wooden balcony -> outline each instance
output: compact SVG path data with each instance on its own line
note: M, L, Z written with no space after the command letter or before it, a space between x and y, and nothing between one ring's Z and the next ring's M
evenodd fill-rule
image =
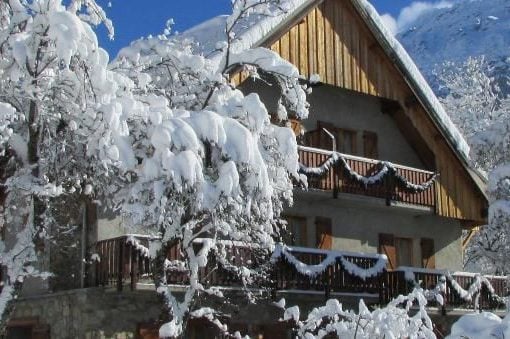
M352 179L344 169L337 166L332 166L324 176L317 177L309 176L308 181L308 187L312 189L317 189L327 191L332 191L335 196L338 193L345 193L368 196L378 198L385 199L388 205L394 202L424 206L426 207L435 208L436 200L435 185L431 185L427 190L420 192L411 192L405 189L396 181L390 177L386 177L379 183L371 185L365 185ZM301 164L307 167L319 167L327 161L331 156L332 152L330 151L307 147L300 145L298 151ZM379 167L380 161L345 154L341 154L350 168L354 171L363 176L369 176L379 171ZM396 169L397 174L404 178L413 185L421 185L434 177L434 173L429 171L393 164Z
M507 277L503 276L478 276L478 279L485 278L493 289L493 291L483 282L480 291L470 296L464 295L464 298L459 291L459 287L469 294L469 290L476 284L477 275L473 273L463 272L457 272L448 276L447 272L441 270L437 270L414 268L399 268L397 270L386 272L383 281L381 300L385 303L393 299L399 295L409 293L417 285L424 289L433 289L440 283L440 279L444 279L446 285L445 290L442 294L445 301L445 308L453 308L470 309L474 307L475 299L478 298L480 309L496 309L505 307L502 297L507 295ZM406 277L406 273L414 276L414 282L412 282ZM458 284L457 289L453 285L454 283ZM434 305L434 302L428 303Z
M378 254L360 254L304 248L288 248L287 251L297 260L306 265L319 265L329 258L328 265L313 276L298 272L294 264L282 256L274 263L270 281L264 281L252 287L268 289L274 292L290 292L297 291L301 294L323 294L325 299L339 295L359 296L361 299L370 296L384 304L401 294L408 294L418 285L425 289L432 290L437 286L441 278L447 275L446 271L409 268L388 271L383 268L363 278L353 272L354 265L361 270L369 270L377 265L381 258ZM98 242L96 250L101 260L95 263L96 286L114 287L121 291L126 285L135 290L138 282L153 283L151 261L147 255L148 237L136 237L137 243L130 241L133 237L125 236ZM452 278L465 290L469 290L477 276L471 273L453 273L446 282L446 289L443 296L446 302L446 309L459 308L468 309L473 307L475 297L479 298L480 307L484 309L493 309L504 306L501 297L506 295L506 277L485 276L492 287L493 291L483 284L481 291L474 294L471 299L463 298L458 289L454 288ZM214 263L214 258L210 258L210 265L200 270L200 282L206 286L214 286L232 288L240 288L241 284L236 277ZM173 271L167 275L168 284L184 285L189 282L186 272ZM236 253L240 260L251 256L248 248L235 248ZM180 259L178 247L172 247L167 254L168 260ZM408 280L411 274L415 282Z

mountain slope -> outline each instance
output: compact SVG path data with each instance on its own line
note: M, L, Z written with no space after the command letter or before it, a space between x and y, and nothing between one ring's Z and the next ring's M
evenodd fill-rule
M434 89L437 89L437 84L433 74L435 67L446 61L462 62L469 57L485 56L486 60L493 68L493 75L499 79L510 76L510 0L463 0L455 3L449 8L436 9L425 13L416 20L411 27L400 33L397 37L413 58L425 76L431 83Z

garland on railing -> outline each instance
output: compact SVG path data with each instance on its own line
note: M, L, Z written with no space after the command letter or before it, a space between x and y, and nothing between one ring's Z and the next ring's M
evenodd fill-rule
M149 248L148 248L140 243L141 242L134 237L135 236L129 235L126 240L126 244L133 246L133 247L135 250L140 252L142 256L148 258L149 256Z
M378 255L376 264L369 268L362 268L346 259L344 255L338 252L329 251L325 251L326 257L321 263L314 265L306 264L302 262L289 252L289 248L284 245L277 245L271 258L271 262L275 263L279 258L283 257L286 261L294 266L299 273L311 278L316 276L325 272L328 267L334 264L338 259L346 271L352 275L364 280L368 278L376 276L384 271L387 263L387 258L383 255Z
M398 185L402 187L406 192L413 193L419 193L427 190L432 186L438 175L439 174L433 174L431 178L422 184L414 184L398 173L397 168L392 163L385 161L380 161L375 164L379 167L378 172L368 176L364 176L358 173L351 168L341 153L333 152L327 160L320 167L308 167L300 163L299 166L299 172L306 175L321 177L327 174L331 168L336 165L340 165L349 177L359 183L364 185L365 187L381 183L384 178L389 175L395 179Z
M461 287L460 285L451 274L448 272L441 276L438 283L434 289L425 291L432 297L435 297L440 304L443 305L442 297L438 298L441 293L446 293L446 281L448 281L460 298L467 302L473 302L473 297L475 297L474 304L475 309L479 309L479 296L483 286L485 285L489 293L490 298L501 304L506 304L508 298L499 296L495 292L495 290L490 281L485 277L478 274L474 275L474 280L470 285L467 290ZM406 281L407 280L415 284L417 283L413 273L409 274L410 271L404 269Z

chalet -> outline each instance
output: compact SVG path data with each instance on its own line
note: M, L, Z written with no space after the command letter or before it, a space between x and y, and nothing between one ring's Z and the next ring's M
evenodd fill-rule
M369 304L382 304L418 284L425 288L435 287L442 276L447 277L446 304L442 312L431 310L432 314L458 314L471 307L473 296L466 297L460 289L467 289L481 277L463 272L463 232L469 234L477 227L486 223L488 204L483 180L468 162L468 146L401 45L388 33L374 9L366 0L294 0L295 6L285 15L261 18L260 22L240 33L242 44L268 47L295 65L307 79L320 78L312 84L310 115L306 121L292 121L299 143L301 171L308 176L308 190L296 187L294 205L285 212L291 232L287 247L276 254L273 298L283 296L298 304L311 306L333 296L354 307L361 297ZM32 338L47 338L33 333L51 333L51 338L116 338L133 337L150 338L158 318L159 304L146 277L150 272L147 259L138 248L149 243L149 238L124 236L115 219L98 218L91 208L82 213L88 234L79 239L85 252L97 252L102 258L86 277L84 267L77 265L75 286L64 286L65 291L21 298L11 325L11 333L32 333ZM240 327L268 338L286 337L284 330L266 325L278 317L270 314L254 319L247 316L252 309L240 314ZM256 92L270 108L276 105L271 87L265 82L253 80L241 71L232 75L232 81L245 92ZM503 294L504 278L490 277L479 292L483 308L497 306L497 294ZM323 263L330 258L324 269L311 277L293 267L290 257L311 265ZM223 29L221 18L216 18L184 33L188 37L199 36L206 31ZM236 284L216 274L211 283L231 287ZM169 277L178 286L183 277ZM196 338L206 337L197 326ZM201 45L205 49L216 42L211 40ZM77 253L74 259L81 263L83 258Z

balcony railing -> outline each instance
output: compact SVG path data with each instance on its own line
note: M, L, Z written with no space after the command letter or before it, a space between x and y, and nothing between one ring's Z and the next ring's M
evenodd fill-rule
M483 283L481 289L469 298L463 297L458 287L467 291L479 277L471 273L455 273L449 276L445 271L414 268L409 268L387 271L383 267L374 271L373 269L380 266L381 255L375 254L370 255L302 248L287 248L288 255L308 267L319 267L327 261L326 266L311 275L299 271L294 263L282 256L274 261L270 284L265 283L265 287L277 291L293 291L297 290L301 293L323 294L325 298L341 294L358 295L362 297L371 296L384 304L401 294L409 294L418 283L422 288L431 290L438 286L442 277L447 276L446 288L443 294L447 308L472 308L477 297L481 308L495 308L503 306L501 297L506 295L506 277L484 276L492 287L493 292ZM135 289L138 282L153 283L151 264L148 254L149 237L142 237L125 236L98 242L96 247L100 260L96 262L96 286L116 287L120 292L125 285ZM241 287L239 280L234 276L214 263L211 257L211 265L200 270L200 282L207 286L230 287ZM166 276L170 284L183 285L188 283L188 277L185 272L173 271ZM170 249L167 256L168 260L180 259L180 253L176 245ZM235 248L240 259L250 257L250 251L246 248ZM372 270L372 273L363 277L355 271ZM458 284L456 289L454 283Z
M476 298L481 309L493 309L504 307L502 296L507 295L507 277L501 276L480 276L472 273L464 272L457 272L450 275L447 272L440 270L413 268L409 267L407 268L400 268L390 272L386 272L383 282L381 301L385 303L393 299L401 294L408 294L414 287L419 286L425 289L433 289L440 284L442 278L445 285L445 290L441 293L444 299L446 308L473 308ZM477 280L484 279L490 284L490 288L486 283L481 283L481 289L476 288L479 283ZM415 280L410 282L410 274ZM470 292L475 292L471 295L470 296Z
M384 177L379 183L369 185L365 185L352 179L344 169L337 166L332 166L325 175L319 177L309 176L308 183L309 188L330 191L334 193L347 193L367 196L385 199L388 204L392 202L398 202L424 206L434 208L436 203L435 186L431 185L428 189L420 192L414 192L405 189L393 178L389 176ZM319 167L325 163L331 157L332 151L300 146L298 150L300 162L307 167ZM379 170L380 161L344 154L341 155L351 169L357 173L366 177L378 172ZM396 169L396 173L412 184L417 185L421 185L434 177L434 173L429 171L398 165L392 165Z

